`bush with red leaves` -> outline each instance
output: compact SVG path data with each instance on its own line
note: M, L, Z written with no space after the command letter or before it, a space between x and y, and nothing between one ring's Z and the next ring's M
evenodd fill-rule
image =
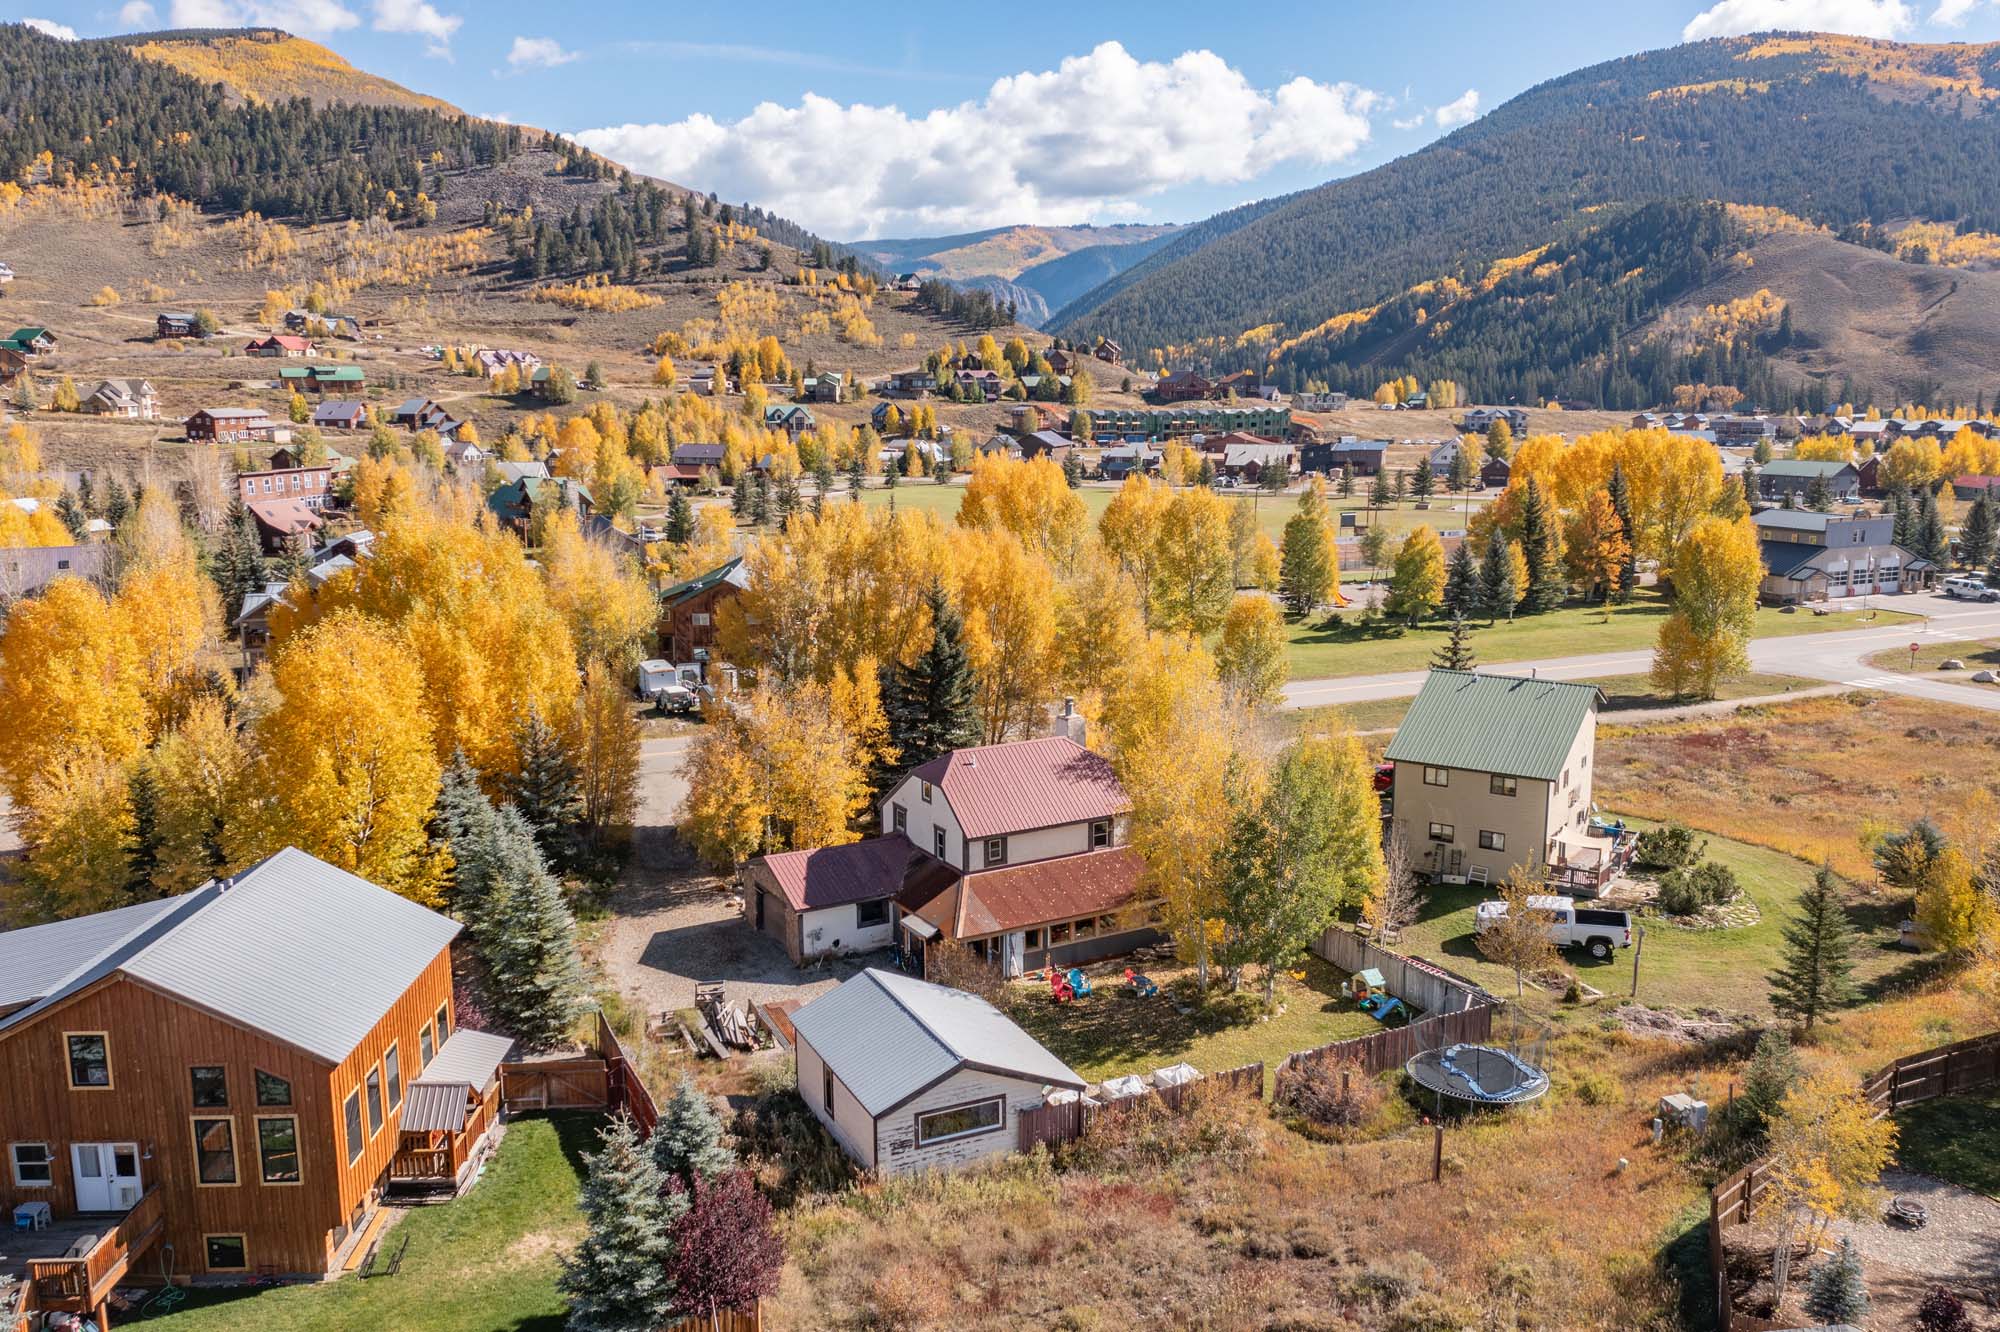
M784 1246L772 1227L772 1207L757 1190L748 1171L738 1169L709 1180L697 1176L687 1210L671 1228L672 1252L666 1266L676 1288L675 1304L684 1314L701 1315L728 1308L746 1309L775 1291L784 1261Z

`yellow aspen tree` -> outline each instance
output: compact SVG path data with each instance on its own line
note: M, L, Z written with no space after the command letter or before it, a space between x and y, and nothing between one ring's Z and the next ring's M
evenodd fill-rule
M976 528L959 533L954 542L959 577L957 601L964 620L964 644L976 681L976 695L985 744L1027 734L1054 695L1057 582L1047 563L1010 531Z
M1045 455L1031 460L1012 460L996 453L975 459L956 519L961 527L1003 527L1050 560L1058 571L1070 569L1082 545L1089 517L1083 500L1070 488L1061 468Z
M32 918L67 918L127 905L132 899L123 891L128 872L126 841L132 825L126 765L97 750L71 750L58 753L32 778L17 805L17 826L28 852L17 877L22 914Z
M1282 697L1282 688L1289 675L1284 622L1276 603L1265 594L1249 593L1237 595L1224 618L1215 660L1221 681L1240 705L1255 708L1274 704Z
M1564 542L1564 559L1571 580L1587 597L1595 590L1601 589L1604 600L1609 598L1630 548L1607 491L1593 491L1569 517Z
M1445 563L1440 537L1427 525L1420 525L1407 535L1395 556L1385 608L1390 615L1407 617L1412 626L1441 605L1446 579Z
M1075 695L1098 694L1107 689L1144 642L1145 630L1139 590L1117 561L1100 551L1086 550L1074 576L1058 594L1057 677L1063 689Z
M32 784L64 754L99 755L118 766L139 752L150 739L142 669L125 620L92 584L76 578L58 578L38 597L20 602L11 609L0 635L0 774L16 807L33 809Z
M583 534L574 510L565 508L552 517L539 557L552 607L568 624L581 668L594 661L607 662L616 673L630 672L639 660L641 643L653 632L657 619L656 601L639 570L628 558Z
M1213 633L1221 624L1235 591L1226 501L1204 486L1175 493L1161 513L1150 589L1151 623L1161 630L1201 635Z
M642 740L639 721L633 711L624 670L601 658L589 658L583 668L583 684L578 694L570 747L577 765L584 824L592 844L601 846L612 829L630 826L637 808Z
M1701 521L1681 544L1675 555L1674 608L1661 627L1651 674L1656 687L1677 697L1713 698L1720 684L1748 669L1748 643L1752 632L1763 566L1755 530L1747 519L1732 521L1711 517Z

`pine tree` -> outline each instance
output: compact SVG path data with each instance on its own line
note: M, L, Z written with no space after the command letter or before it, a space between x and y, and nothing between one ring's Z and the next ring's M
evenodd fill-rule
M79 540L84 536L87 516L73 493L66 489L56 500L55 507L57 515L73 538Z
M1379 509L1388 509L1395 503L1395 492L1388 471L1384 469L1377 472L1372 485L1370 500L1372 506Z
M1062 465L1062 471L1066 482L1072 490L1080 487L1083 474L1082 464L1079 454L1074 448L1066 452Z
M740 522L749 518L753 486L747 477L740 476L732 487L731 502L732 515Z
M1781 968L1771 976L1773 1010L1781 1016L1801 1021L1808 1035L1818 1020L1853 996L1852 927L1838 897L1836 883L1829 867L1823 866L1815 872L1813 884L1800 896L1798 913L1784 926Z
M132 823L125 840L126 878L125 893L134 900L149 900L159 895L153 883L159 867L161 848L159 821L159 786L150 762L143 759L132 768L127 783L128 799Z
M577 827L582 817L581 778L576 765L561 737L533 708L517 734L521 771L507 783L507 794L529 826L543 855L559 873L574 869L578 855Z
M1302 511L1288 520L1281 536L1279 594L1289 612L1298 615L1308 614L1323 601L1338 578L1337 555L1325 523L1317 514Z
M694 525L692 507L683 489L677 485L669 497L665 522L665 536L667 541L680 546L688 546L692 540Z
M1742 474L1742 483L1745 505L1754 509L1761 499L1757 468L1753 466L1746 466Z
M118 477L114 475L107 483L104 504L106 520L115 528L121 527L132 511L132 501L126 489Z
M446 906L463 919L470 915L469 908L482 905L496 869L490 860L491 830L495 812L479 783L478 776L462 749L456 752L442 779L430 822L432 846L449 852L452 864L444 888Z
M1927 491L1920 496L1918 513L1913 525L1912 534L1914 552L1937 568L1947 568L1949 555L1949 542L1938 508L1935 494Z
M1992 561L1996 544L1996 523L1993 505L1989 496L1983 495L1971 505L1961 523L1959 537L1961 556L1966 568L1980 572Z
M1496 530L1490 536L1487 550L1480 571L1480 609L1490 623L1496 622L1503 613L1511 622L1520 598L1520 594L1509 543L1503 534Z
M1851 1234L1843 1237L1839 1250L1815 1269L1809 1282L1805 1304L1808 1313L1824 1324L1859 1326L1871 1306L1864 1271Z
M695 1177L712 1178L736 1167L736 1154L723 1143L723 1127L708 1097L699 1090L689 1076L683 1074L662 1109L650 1142L654 1161L664 1179L675 1179L691 1190Z
M1606 490L1626 544L1626 552L1613 587L1611 599L1620 603L1628 602L1638 584L1637 563L1637 535L1634 528L1629 481L1623 470L1622 463L1615 463Z
M1478 613L1481 601L1480 573L1468 539L1461 539L1448 560L1446 581L1442 604L1445 611L1457 619Z
M239 498L231 504L225 532L211 569L224 603L225 619L233 622L248 597L261 590L267 580L261 545L251 517Z
M1433 494L1435 487L1435 475L1429 456L1421 458L1410 476L1409 491L1418 501L1427 501Z
M1833 500L1831 488L1824 474L1816 474L1809 480L1805 493L1805 504L1808 509L1817 512L1826 512L1831 509Z
M963 640L962 620L940 583L934 583L926 596L933 628L930 644L909 663L889 670L883 697L891 744L899 757L900 771L906 771L950 751L977 744L980 734L975 681Z
M1913 521L1915 517L1915 509L1910 496L1906 491L1895 489L1889 491L1885 499L1885 508L1893 518L1892 543L1907 549L1913 549Z
M1564 594L1563 576L1556 554L1555 515L1537 480L1530 477L1525 492L1521 528L1521 539L1528 570L1528 583L1524 600L1525 607L1532 612L1551 610L1560 605Z
M1470 644L1470 630L1462 614L1453 614L1448 639L1432 654L1431 665L1436 669L1460 671L1471 671L1476 669L1477 663Z
M663 1200L661 1174L625 1114L600 1131L601 1150L589 1156L580 1201L588 1233L563 1263L557 1285L571 1305L565 1326L569 1332L653 1332L673 1319L675 1288L665 1269L671 1254L669 1204Z
M1751 1137L1761 1138L1784 1096L1804 1075L1803 1065L1784 1028L1772 1028L1761 1034L1751 1060L1745 1070L1742 1090L1734 1102L1742 1130Z
M493 830L493 851L500 872L483 919L475 923L474 937L490 979L489 999L495 1019L529 1051L552 1048L565 1038L583 1002L585 986L576 948L574 920L557 881L544 862L530 826L512 805L498 811Z
M761 527L769 523L773 517L774 499L770 475L767 470L758 470L755 475L750 505L750 517L753 524Z

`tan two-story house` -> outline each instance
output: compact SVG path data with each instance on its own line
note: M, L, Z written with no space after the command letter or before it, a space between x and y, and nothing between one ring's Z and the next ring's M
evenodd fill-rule
M1610 870L1617 843L1591 830L1595 725L1603 697L1595 686L1528 677L1433 669L1384 754L1394 767L1390 791L1392 825L1416 868L1447 883L1499 882L1518 866L1568 881L1574 872Z

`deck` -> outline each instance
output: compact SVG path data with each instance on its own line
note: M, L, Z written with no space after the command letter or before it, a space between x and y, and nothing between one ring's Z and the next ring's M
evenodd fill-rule
M0 1271L23 1277L32 1290L33 1308L73 1311L97 1318L102 1326L104 1299L155 1243L164 1229L163 1202L156 1184L127 1212L73 1214L54 1218L50 1227L35 1231L6 1231L0 1238ZM84 1239L96 1240L87 1249L71 1254Z

